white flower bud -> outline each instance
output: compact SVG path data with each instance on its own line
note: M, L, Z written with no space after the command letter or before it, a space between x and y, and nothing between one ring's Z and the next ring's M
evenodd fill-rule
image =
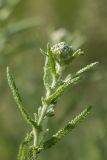
M72 47L73 46L70 46L64 42L59 42L61 43L55 44L52 48L51 46L51 50L54 55L54 57L57 62L58 63L62 66L69 64L72 60L72 56L74 51Z

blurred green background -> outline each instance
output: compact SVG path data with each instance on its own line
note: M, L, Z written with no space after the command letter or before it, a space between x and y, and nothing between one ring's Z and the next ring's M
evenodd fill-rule
M64 125L70 119L84 108L90 104L94 105L93 111L90 117L62 141L51 149L41 154L41 160L51 159L52 160L60 160L58 159L67 160L107 160L107 84L107 0L41 0L0 0L0 160L16 160L19 145L29 128L24 121L20 113L15 104L7 83L6 76L6 65L10 66L16 80L17 85L23 98L23 100L27 110L32 114L41 103L40 100L41 95L44 95L43 80L42 81L44 60L45 58L40 52L40 48L46 50L46 44L50 41L55 41L53 31L62 28L61 32L67 30L71 38L74 32L77 37L77 41L85 38L85 42L81 47L85 52L85 56L74 62L69 71L71 73L91 62L99 61L100 65L94 71L87 74L84 81L72 89L69 89L60 100L56 109L56 116L50 119L49 123L51 130L51 134Z

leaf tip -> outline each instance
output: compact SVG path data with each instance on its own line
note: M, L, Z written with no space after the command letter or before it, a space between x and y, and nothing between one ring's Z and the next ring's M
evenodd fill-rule
M97 61L93 63L92 62L92 67L93 67L99 64L99 62Z
M10 74L10 69L8 65L6 68L7 78L8 78Z
M6 69L7 72L9 72L9 66L7 66Z
M93 106L91 105L87 108L87 112L91 113L89 112L92 110Z

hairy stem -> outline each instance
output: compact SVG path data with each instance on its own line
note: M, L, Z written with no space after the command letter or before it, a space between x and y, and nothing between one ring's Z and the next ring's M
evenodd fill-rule
M33 147L37 147L38 143L38 129L34 128L33 129L33 134L34 138L33 143ZM35 151L33 154L33 160L37 160L37 155Z
M40 117L39 118L38 122L38 126L40 126L43 120L47 110L48 106L49 105L43 105L43 106Z
M33 128L34 141L34 147L36 147L38 143L38 133L37 129Z

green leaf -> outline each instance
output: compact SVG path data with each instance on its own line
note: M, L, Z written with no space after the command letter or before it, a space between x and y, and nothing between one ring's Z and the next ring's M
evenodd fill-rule
M54 93L48 97L45 101L48 105L49 104L53 103L64 93L65 89L66 89L71 86L71 87L78 83L82 77L77 77L72 79L71 79L66 82L58 88L55 92L56 93Z
M48 140L44 142L42 146L41 147L37 147L36 150L37 153L39 153L43 150L50 148L54 145L56 144L61 140L68 134L76 127L77 127L80 122L81 122L89 115L92 108L92 106L90 106L84 110L72 120L63 128L61 129Z
M56 80L57 79L57 75L55 65L55 61L53 56L52 53L50 46L50 44L48 44L47 47L47 54L49 58L49 60L51 71L52 74L54 79Z
M26 160L27 155L27 151L28 143L33 139L33 135L32 132L28 134L27 134L22 144L20 145L19 150L18 156L18 160Z
M79 76L84 73L95 67L98 63L99 65L99 62L96 62L92 63L83 68L76 72L77 73L73 76Z
M37 160L37 156L36 149L37 151L36 147L32 146L29 148L28 156L28 160Z
M10 70L8 66L7 68L7 77L8 83L13 95L13 97L19 109L22 114L22 115L27 122L29 124L30 124L35 127L38 127L36 123L30 118L29 114L25 111L22 101L21 97L15 83L11 74L10 75Z
M80 56L80 55L84 55L84 53L85 52L81 51L81 49L76 50L73 54L72 57L74 59Z
M50 67L49 60L47 56L46 58L44 68L44 75L43 79L45 88L46 88L47 92L50 92L50 89L52 81L52 77Z

